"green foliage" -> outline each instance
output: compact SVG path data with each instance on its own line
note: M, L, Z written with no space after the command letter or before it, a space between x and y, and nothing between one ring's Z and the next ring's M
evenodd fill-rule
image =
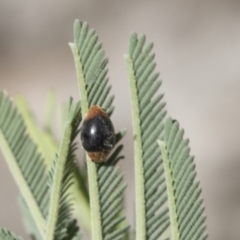
M44 128L45 132L48 132L51 136L52 130L52 128L54 120L54 115L56 108L56 103L57 97L55 92L54 91L50 91L48 94L46 104L46 111L44 124Z
M168 213L165 204L167 199L163 171L162 161L160 155L160 150L158 149L156 139L161 138L164 127L163 120L166 114L164 108L166 103L162 102L163 95L155 94L161 85L159 78L159 74L154 72L155 67L154 56L151 52L153 45L152 43L145 46L145 36L138 37L134 32L130 39L129 54L125 56L127 63L129 75L129 82L131 95L134 138L135 168L136 196L136 236L138 240L151 239L158 239L169 225Z
M53 132L52 127L53 125L51 121L49 116L54 116L54 112L56 112L56 105L55 107L56 96L53 92L49 92L47 100L47 114L45 126L44 130L40 129L27 101L24 96L16 96L16 103L26 125L27 132L30 137L38 147L38 151L41 153L44 158L47 169L50 169L56 152L58 151L59 145L52 133ZM86 182L86 176L83 176L84 172L77 165L74 169L74 184L70 188L71 193L72 191L73 197L74 209L73 214L88 233L91 230L90 221L89 200L85 182ZM62 134L64 130L64 126L67 114L67 106L64 106L62 113L62 120L63 124L61 132Z
M37 153L37 147L27 134L23 119L12 102L6 94L0 91L0 110L1 114L0 121L0 141L1 147L10 169L20 190L22 198L20 202L22 206L22 210L25 214L25 219L28 224L28 228L31 234L35 236L38 239L44 239L45 234L44 230L46 225L49 208L50 194L48 184L48 178L45 165L43 160L39 153ZM66 232L71 235L78 230L71 220L71 222L67 224L69 215L66 209L68 206L65 193L69 187L70 173L71 168L70 168L69 164L63 167L65 171L64 180L60 188L60 207L55 208L57 217L57 222L52 226L58 225L57 229L61 228L61 236L64 236L63 231L65 225L67 229ZM78 111L74 111L70 109L72 120L69 125L72 127L71 136L71 144L67 143L64 149L60 147L60 153L64 150L64 152L68 152L68 147L71 147L68 156L69 160L73 158L74 145L71 145L73 140L78 133L77 127L81 119L80 109L78 103ZM59 160L54 168L54 172L59 172L59 167L57 166L60 162ZM51 192L51 196L53 196L56 189L54 188ZM51 204L50 213L53 208ZM51 214L49 215L52 217L55 215ZM66 214L68 214L68 218L66 218ZM69 237L66 239L73 239ZM62 138L65 139L66 135Z
M20 190L19 202L25 225L32 239L41 240L81 240L81 235L77 221L72 216L73 206L77 207L77 217L85 230L90 231L93 240L126 240L131 239L128 233L129 226L124 213L124 193L126 186L123 180L124 175L116 164L125 157L121 155L123 145L119 143L126 133L126 129L119 131L116 135L116 143L115 147L104 163L95 164L87 155L86 160L87 169L79 168L76 162L75 152L77 145L75 139L79 134L79 125L91 106L98 105L104 109L109 116L114 112L113 102L114 96L110 95L111 89L107 75L107 63L102 46L95 31L89 28L88 23L82 23L76 20L74 24L74 43L70 43L75 63L81 101L76 103L70 98L69 105L63 125L61 143L57 144L52 132L52 122L56 100L56 96L50 93L47 109L46 120L42 132L38 127L24 98L17 98L18 110L8 95L0 90L0 146L12 174ZM153 44L145 44L146 38L133 33L130 39L129 51L125 58L127 63L131 96L134 143L134 151L136 198L136 240L144 240L165 239L169 236L167 230L170 223L171 235L172 240L203 240L207 238L203 205L200 196L201 189L195 179L196 172L193 158L190 154L189 141L183 138L183 130L179 128L179 124L171 119L165 120L166 112L162 94L156 93L161 85L159 74L155 72L154 54L152 52ZM0 228L0 240L21 240L7 230Z
M57 156L50 171L49 177L50 177L49 185L50 189L50 205L48 218L47 225L46 235L46 239L52 239L52 238L60 240L67 239L73 239L76 235L78 231L78 227L76 225L76 221L71 219L71 210L69 198L69 188L73 183L73 172L75 157L74 153L76 149L76 145L74 142L75 137L79 134L78 127L81 121L81 110L79 102L75 106L71 97L69 104L68 112L62 142L60 146L59 154Z
M40 128L37 123L30 108L29 104L24 96L19 95L15 98L17 107L19 111L19 112L22 116L25 124L26 125L26 129L29 136L37 146L37 150L42 156L44 160L47 170L51 167L54 156L58 148L57 144L52 137L53 136L46 131L41 131ZM47 115L52 115L48 113Z
M26 229L28 233L32 238L37 240L41 240L42 238L35 221L31 214L30 210L29 209L23 199L24 198L19 197L18 201L21 213L22 213L23 221Z
M48 210L49 195L47 194L48 190L47 182L48 180L45 174L45 165L42 157L37 151L37 147L27 134L25 125L21 116L6 93L0 92L0 143L1 149L11 172L19 188L21 194L33 218L42 237L44 236L45 220Z
M124 157L119 155L123 146L121 145L116 147L108 159L105 164L95 164L87 157L88 178L89 186L90 204L92 225L92 238L95 240L102 239L106 240L115 239L122 239L128 228L127 224L119 224L125 220L125 218L122 214L123 204L123 192L126 186L123 182L123 176L115 166L118 161ZM74 24L74 43L70 43L74 58L76 68L80 94L81 98L82 115L85 116L89 108L94 105L100 105L110 115L113 110L112 101L113 103L114 96L108 96L110 91L111 87L108 83L107 72L106 66L108 61L104 57L104 51L102 50L101 43L99 43L97 35L93 29L89 29L88 23L82 23L76 20ZM119 140L122 138L123 134L119 134Z
M166 178L168 193L171 224L172 240L205 240L207 237L204 212L203 201L200 196L201 190L199 183L195 179L196 173L193 158L190 154L190 149L188 145L189 141L183 138L184 132L179 126L178 122L169 118L166 122L163 141L159 141L160 146L163 157L164 167Z
M0 228L0 240L22 240L22 238L17 237L11 232L6 229L2 228Z
M94 30L89 28L88 23L82 23L76 20L74 24L74 47L72 43L71 48L77 50L77 55L75 59L75 63L78 76L79 91L82 99L81 103L82 105L82 109L85 115L89 108L94 105L98 105L102 107L110 115L113 110L112 104L114 97L114 95L108 96L111 89L111 87L108 83L109 79L107 76L108 71L106 67L109 60L104 58L104 52L102 48L102 44L98 41L98 37ZM74 52L74 57L76 54Z

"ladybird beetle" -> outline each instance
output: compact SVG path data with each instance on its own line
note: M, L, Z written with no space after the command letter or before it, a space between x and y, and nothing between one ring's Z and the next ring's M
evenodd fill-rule
M105 162L106 158L114 146L115 142L115 134L113 125L109 117L104 110L100 107L95 105L90 108L86 116L82 125L81 136L82 145L93 162L98 163Z

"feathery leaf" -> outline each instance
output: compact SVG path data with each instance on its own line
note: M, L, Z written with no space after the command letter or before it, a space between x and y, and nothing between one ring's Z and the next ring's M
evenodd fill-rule
M26 128L23 119L12 102L6 94L0 91L0 110L1 114L0 119L0 143L2 151L6 159L10 169L19 187L23 201L23 210L26 215L27 220L31 219L33 223L28 223L28 227L31 232L37 239L44 239L44 230L46 226L46 217L48 213L49 203L49 198L48 179L46 172L44 161L37 152L37 147L33 141L29 137L26 133ZM63 237L70 231L72 236L74 228L76 233L77 229L69 219L59 220L57 217L58 223L56 232L58 233L61 227L61 232L58 236L58 239L64 239ZM69 178L67 173L64 180L66 183L61 194L60 213L67 213L68 204L66 204L66 191L68 188ZM73 119L71 123L73 130L71 137L75 137L78 132L76 128L79 124L81 119L74 118L75 113L73 110L69 112ZM68 215L58 215L63 218ZM70 167L66 167L66 170L70 171ZM71 151L70 157L72 158L73 151ZM51 212L49 216L53 217L52 212ZM66 228L66 233L62 232ZM51 211L55 209L51 207ZM41 238L39 236L40 233Z
M0 228L0 240L22 240L22 238L18 237L15 236L15 234L4 228Z
M88 178L91 214L92 237L94 240L117 239L122 239L126 233L127 229L126 224L119 229L119 226L121 222L125 221L125 217L122 216L123 204L123 192L126 186L122 182L123 177L115 166L119 159L124 158L118 154L120 154L122 147L120 144L113 152L105 164L95 164L87 157ZM105 109L108 115L112 114L113 108L112 103L115 96L109 96L111 86L108 84L107 71L106 67L108 60L104 58L104 51L102 50L101 43L98 42L98 37L94 30L89 28L88 23L82 23L76 20L74 24L74 43L70 43L74 58L76 69L81 99L82 116L85 116L89 108L94 105L98 105Z
M127 64L129 76L129 81L131 96L134 143L135 166L136 202L136 239L140 240L151 239L158 239L164 231L169 226L168 213L165 207L166 200L167 200L162 167L162 162L160 156L160 151L157 145L156 140L161 137L164 129L163 120L167 112L164 110L165 104L162 100L163 96L156 93L162 82L158 80L159 74L154 72L155 67L154 56L151 52L153 44L144 45L146 40L145 36L138 37L136 33L133 33L130 38L129 53L125 57Z
M61 240L67 239L69 240L76 236L78 229L76 225L76 221L71 219L71 203L69 197L69 188L73 183L73 172L75 157L74 152L76 148L76 144L73 142L75 138L79 132L78 127L80 123L81 119L81 112L80 103L74 104L72 98L70 98L68 113L63 136L62 142L60 146L59 153L54 162L51 170L49 174L50 182L49 180L50 192L50 208L47 223L46 235L46 239L55 239Z
M199 184L195 179L196 174L194 161L192 156L190 156L190 149L188 145L189 141L183 138L184 131L179 128L179 123L169 118L166 122L164 133L164 141L158 141L160 146L162 155L169 199L169 208L171 225L172 239L177 240L207 239L206 227L205 222L204 209L200 195L201 191Z
M24 224L25 227L28 233L31 237L32 239L37 240L42 240L41 234L40 233L35 222L33 217L32 217L31 213L22 197L19 197L18 201Z
M52 132L53 123L54 119L54 113L56 109L56 102L57 98L56 97L56 93L53 91L49 91L47 98L46 105L46 112L45 116L44 129L47 133L51 134Z
M41 131L38 126L30 108L26 100L23 96L18 96L16 99L16 103L26 125L28 134L37 145L41 154L43 155L47 166L47 170L51 168L52 163L54 159L54 155L58 150L59 145L55 139L53 135L45 130ZM85 229L88 233L91 231L90 220L90 215L88 194L86 188L84 184L87 179L82 176L82 172L79 171L79 167L77 165L74 169L74 184L70 187L73 194L74 208L74 213L73 213L80 223ZM67 110L67 105L62 113L63 124L62 128L64 131L64 126ZM53 103L55 98L56 97L51 95L53 94L49 94L50 102L54 105ZM52 107L51 106L48 110L50 116L52 113ZM48 129L50 129L50 124L46 124L49 125ZM51 117L49 116L47 119Z
M0 110L1 114L0 119L0 146L1 148L10 170L19 188L21 194L31 214L42 237L44 236L45 223L45 219L48 209L49 196L48 194L47 177L45 174L45 165L41 156L37 151L37 147L33 141L29 137L26 133L26 128L23 120L17 109L13 104L7 94L0 91Z
M34 118L33 114L25 97L21 95L20 95L15 98L17 107L19 111L23 118L24 122L26 126L27 132L30 137L34 142L37 146L39 153L43 156L44 162L47 168L47 170L51 167L57 145L53 140L48 132L42 132L37 124L37 123Z

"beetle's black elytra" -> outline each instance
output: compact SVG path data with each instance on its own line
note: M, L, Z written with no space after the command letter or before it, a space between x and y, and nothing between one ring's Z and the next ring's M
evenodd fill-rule
M91 107L86 116L83 123L81 133L81 139L83 148L86 150L89 156L93 161L97 163L104 162L106 158L114 146L115 142L115 134L113 125L109 117L101 107L97 106Z

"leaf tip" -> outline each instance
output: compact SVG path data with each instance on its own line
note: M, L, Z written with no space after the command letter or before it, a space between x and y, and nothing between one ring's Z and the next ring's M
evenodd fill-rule
M71 42L70 42L67 44L71 47L69 48L74 48L75 47L75 43Z
M159 146L164 146L165 142L164 144L164 141L158 139L157 142Z
M126 134L127 132L127 129L125 128L123 129L122 130L121 128L120 133L123 138Z

